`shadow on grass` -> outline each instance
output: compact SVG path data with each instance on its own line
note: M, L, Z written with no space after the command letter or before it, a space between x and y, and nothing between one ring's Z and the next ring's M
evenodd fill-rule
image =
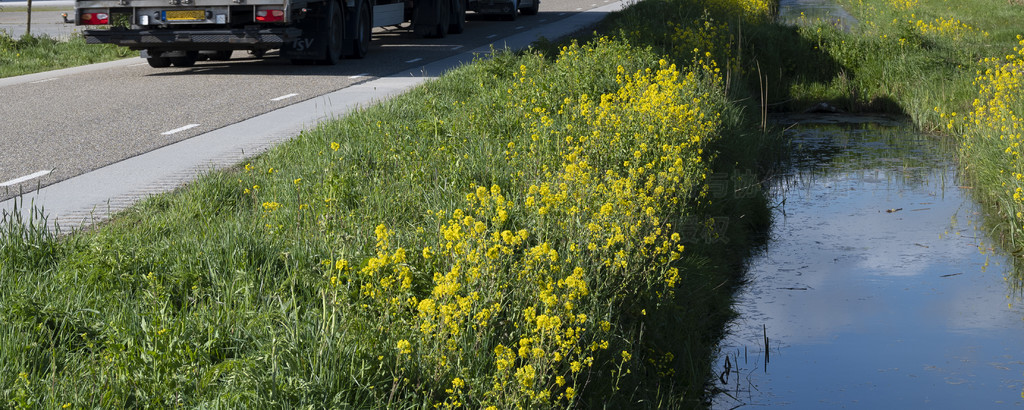
M745 17L734 7L729 9L728 2L713 3L696 0L648 0L636 4L628 9L611 15L598 27L598 34L614 35L628 39L634 45L652 48L657 52L671 57L678 64L684 65L694 60L696 54L710 52L724 72L732 99L755 112L797 112L820 111L819 105L823 103L839 112L880 113L902 116L906 114L896 101L882 97L866 97L859 95L852 69L843 65L825 51L825 47L802 36L798 27L780 24L768 17ZM796 88L815 90L820 92L793 94ZM840 27L825 26L821 29L842 31Z

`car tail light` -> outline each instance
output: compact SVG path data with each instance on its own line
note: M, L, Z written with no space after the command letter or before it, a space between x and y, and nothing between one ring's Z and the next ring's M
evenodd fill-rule
M109 24L109 14L104 11L85 11L80 14L80 25L105 25Z
M257 10L256 15L256 20L260 22L280 22L284 21L284 11L276 9L264 9L262 10Z

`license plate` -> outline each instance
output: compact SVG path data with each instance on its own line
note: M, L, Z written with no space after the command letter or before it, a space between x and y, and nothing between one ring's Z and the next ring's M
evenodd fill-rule
M164 21L206 21L206 14L204 10L169 10L164 12Z

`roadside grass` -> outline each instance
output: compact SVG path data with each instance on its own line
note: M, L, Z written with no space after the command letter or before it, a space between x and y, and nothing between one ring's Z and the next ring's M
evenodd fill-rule
M59 40L45 35L19 36L0 30L0 78L10 77L52 70L103 62L124 58L135 54L126 48L103 44L86 44L85 40L79 35L74 35L66 40Z
M0 400L10 407L419 407L701 407L707 405L712 358L747 256L760 244L770 216L759 181L781 142L755 125L762 102L730 99L748 84L750 51L731 41L734 29L768 30L771 5L760 1L658 2L656 9L633 7L602 28L613 35L506 54L461 67L406 94L321 125L231 171L212 173L173 193L154 196L90 231L56 234L7 214L0 229ZM670 38L645 25L665 15L680 17ZM736 26L704 23L730 20Z

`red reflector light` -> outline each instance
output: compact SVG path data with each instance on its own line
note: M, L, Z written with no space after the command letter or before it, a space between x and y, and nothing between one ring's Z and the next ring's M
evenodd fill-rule
M256 15L256 20L260 22L280 22L284 21L284 10L257 10Z
M96 12L90 12L81 14L80 21L82 25L105 25L109 24L109 17L108 13Z

